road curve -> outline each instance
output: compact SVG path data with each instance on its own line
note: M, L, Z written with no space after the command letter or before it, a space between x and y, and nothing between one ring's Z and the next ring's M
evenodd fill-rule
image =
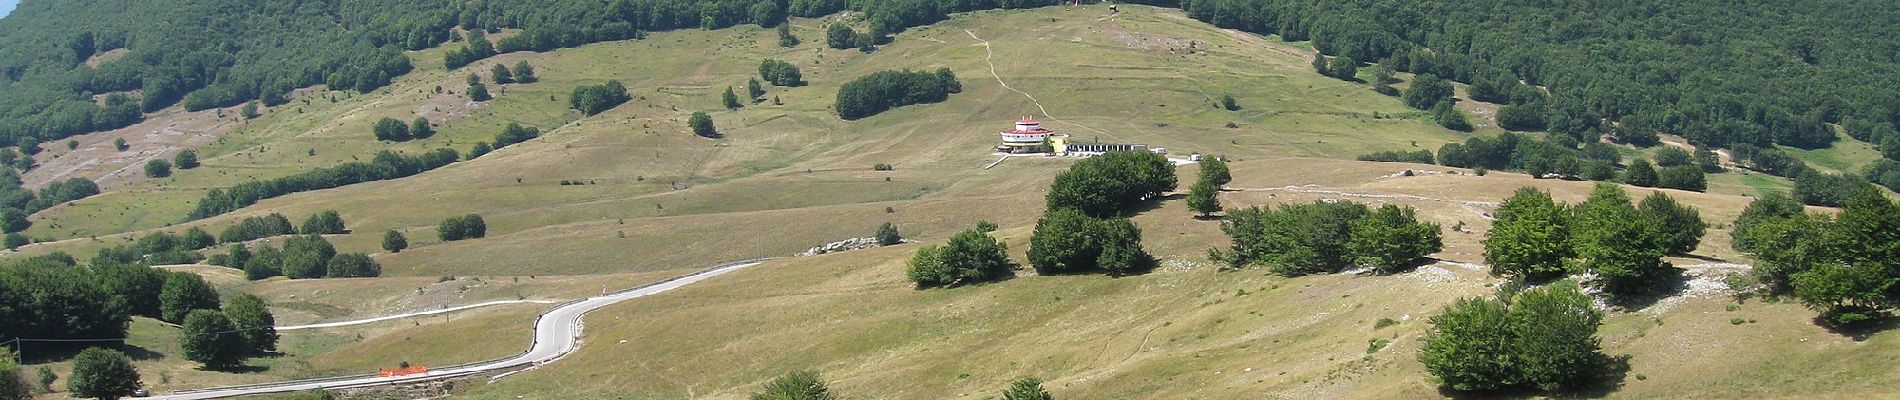
M541 300L501 300L439 309L353 320L301 325L274 327L277 332L296 330L347 326L371 323L418 316L440 314L482 307L498 305L530 303L539 304L550 304L557 303L557 301Z
M424 374L395 377L362 376L272 383L176 392L166 395L151 397L155 399L178 400L206 399L299 391L373 386L457 377L524 366L538 365L557 360L578 348L583 316L587 313L623 301L664 292L758 264L759 260L739 263L722 265L698 272L616 293L584 299L562 305L543 313L534 323L535 332L533 345L529 350L517 356L485 362L430 371Z

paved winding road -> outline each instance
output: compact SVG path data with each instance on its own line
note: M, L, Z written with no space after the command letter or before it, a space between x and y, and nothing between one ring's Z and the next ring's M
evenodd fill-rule
M358 325L418 316L440 314L482 307L499 305L531 303L536 304L552 304L558 302L546 300L501 300L439 309L353 320L301 325L274 327L277 332L297 330L323 328Z
M432 370L425 374L395 377L362 376L272 383L176 392L152 398L181 400L202 399L311 390L362 387L450 378L518 367L538 365L558 360L578 348L583 316L588 312L627 300L664 292L747 267L758 265L758 260L741 263L724 265L621 292L581 300L557 307L542 314L534 323L535 332L533 346L524 353L513 357L463 366Z

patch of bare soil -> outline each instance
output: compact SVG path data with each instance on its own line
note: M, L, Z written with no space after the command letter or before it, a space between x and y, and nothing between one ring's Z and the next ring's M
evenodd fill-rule
M81 135L69 138L79 143L77 148L68 151L64 140L42 143L43 151L35 157L40 166L22 175L25 186L36 189L50 182L79 177L93 180L104 190L121 187L143 178L142 166L150 160L162 159L168 160L180 150L204 145L242 124L242 118L237 111L238 107L190 112L172 108L147 117L144 121L124 128ZM128 149L119 152L114 145L114 139L124 139Z
M443 85L441 92L432 95L414 110L414 114L424 118L434 124L439 125L468 116L487 105L487 103L474 101L467 96L468 84L459 82L449 85ZM505 91L504 85L488 85L492 95L500 95L501 91Z
M1104 33L1108 38L1127 47L1151 51L1166 51L1170 53L1189 47L1190 40L1131 31L1117 27L1110 29Z
M1475 128L1496 125L1496 115L1501 106L1497 104L1489 103L1473 100L1467 96L1459 99L1455 104L1455 108L1468 114L1475 116L1476 118L1470 121Z
M88 67L97 69L100 65L116 60L125 56L129 51L128 49L120 48L94 54L84 62Z

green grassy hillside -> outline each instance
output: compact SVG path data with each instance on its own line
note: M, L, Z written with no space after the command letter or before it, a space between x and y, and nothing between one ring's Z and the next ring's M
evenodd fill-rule
M1135 219L1162 268L1133 277L1020 275L1001 282L942 290L914 291L901 272L915 244L813 257L788 258L591 314L584 349L562 361L485 386L460 388L471 398L741 398L772 377L795 368L821 371L849 398L985 398L1017 376L1040 375L1060 398L1425 398L1441 396L1415 357L1425 318L1459 297L1488 295L1500 281L1484 274L1480 244L1495 202L1522 185L1545 188L1564 201L1581 201L1590 184L1423 165L1343 161L1371 151L1432 149L1470 136L1500 134L1481 103L1467 101L1477 133L1453 132L1365 85L1316 75L1311 44L1214 28L1172 9L1124 5L1117 14L1089 7L974 12L906 31L874 52L823 48L825 19L791 19L800 47L780 48L774 31L753 26L654 33L642 40L607 42L541 53L509 53L449 71L438 62L448 47L408 52L418 68L368 95L311 88L196 147L205 165L167 178L121 177L103 194L35 213L29 236L49 240L3 255L10 258L62 251L82 255L156 231L219 230L247 217L281 212L295 221L322 210L338 210L353 232L327 237L343 252L372 252L386 277L346 280L223 282L225 290L260 294L272 302L281 320L327 321L409 310L413 304L463 304L507 298L567 299L743 258L786 255L895 223L908 238L933 243L982 220L996 223L1019 263L1051 179L1074 159L1017 156L994 164L995 132L1027 114L1081 142L1136 143L1233 159L1235 180L1221 196L1229 208L1323 199L1398 203L1419 208L1421 218L1448 226L1443 262L1394 276L1273 277L1261 271L1216 272L1205 250L1227 244L1215 221L1193 220L1181 201L1169 199ZM1630 356L1622 385L1599 394L1638 398L1867 397L1890 395L1900 376L1876 365L1900 351L1891 332L1856 341L1816 327L1800 305L1734 301L1720 277L1746 261L1728 247L1728 226L1752 194L1787 186L1781 178L1736 173L1711 175L1711 193L1667 192L1699 208L1712 227L1694 257L1670 260L1692 270L1700 289L1610 317L1601 337L1607 354ZM370 370L402 361L441 364L512 354L535 308L510 306L431 323L397 322L286 340L289 356L259 362L267 371L248 375L198 371L172 356L147 361L140 368L170 374L169 389ZM539 127L543 137L415 176L287 195L202 221L181 222L208 190L368 158L383 149L415 154L442 146L464 151L511 123ZM843 121L829 108L841 84L879 70L954 70L964 90L941 103L903 107L862 120ZM809 86L767 89L766 101L724 111L718 94L744 85L768 57L799 65ZM464 77L523 60L535 65L540 82L491 86L495 101L470 102ZM609 80L623 82L634 99L593 117L566 108L571 89ZM429 140L377 143L369 127L381 118L427 118L440 132ZM487 238L450 242L435 240L436 222L470 212L486 217ZM133 346L172 355L176 331L141 319ZM1831 168L1856 168L1872 154L1864 146L1812 152ZM710 112L724 139L694 137L684 122L694 111ZM387 229L406 233L412 248L392 255L377 247ZM217 118L225 110L168 113L169 118ZM1242 107L1230 112L1216 103L1230 94ZM96 152L72 151L49 157L96 157ZM112 140L88 135L88 149Z
M652 248L600 245L624 232L632 239L660 225L671 231L737 212L783 214L791 210L881 202L929 204L958 198L1017 194L1040 189L1063 162L1010 160L1032 169L984 172L996 131L1018 116L1047 112L1048 127L1075 135L1075 141L1133 142L1242 159L1271 156L1349 156L1380 149L1432 147L1461 138L1361 85L1321 77L1307 70L1304 50L1263 37L1213 30L1171 11L1141 8L1112 16L1096 10L1047 9L974 13L911 31L874 53L818 48L820 20L794 20L793 27L807 43L796 49L778 48L772 31L754 28L656 33L645 40L607 43L541 54L513 53L452 72L428 67L438 49L411 54L424 67L371 96L312 91L200 149L207 166L162 179L148 180L38 214L29 235L70 240L26 248L27 255L56 250L83 252L135 232L183 220L192 203L208 189L367 157L381 148L414 153L442 145L464 150L513 121L547 130L543 138L408 179L363 184L272 199L233 214L173 227L204 226L215 230L245 217L274 211L298 217L324 209L338 209L358 234L334 239L347 251L371 251L382 230L399 229L422 241L413 258L404 253L385 262L394 272L443 273L472 266L447 260L428 240L434 222L471 211L488 217L492 239L464 247L511 250L543 243L537 229L590 237L572 239L575 262L599 262L604 255L664 256ZM962 79L966 91L941 104L907 107L859 121L841 121L827 109L840 83L881 69L950 67ZM743 84L765 57L791 61L805 69L809 86L768 90L785 105L755 104L736 111L718 111L717 92ZM540 70L541 82L497 88L497 100L471 105L459 94L465 74L526 59ZM881 220L870 215L859 224L778 224L821 232L776 235L748 247L779 255L869 228ZM636 98L627 104L586 119L565 108L569 88L620 79ZM374 142L368 127L379 117L407 118L428 116L442 132L430 140L392 144ZM726 140L694 138L683 125L687 113L710 109ZM551 265L519 270L542 274L617 271L618 267ZM1214 107L1222 94L1237 97L1244 109L1233 113ZM731 253L702 253L679 259L700 261L731 258ZM990 41L996 75L990 75L989 52L972 36ZM873 163L896 164L892 174L868 171ZM594 185L562 186L561 180L587 180ZM1003 87L996 77L1038 100ZM488 259L483 253L453 256Z

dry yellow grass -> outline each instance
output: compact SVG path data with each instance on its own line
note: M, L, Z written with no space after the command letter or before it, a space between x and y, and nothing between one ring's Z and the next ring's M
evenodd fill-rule
M825 373L837 391L860 398L938 398L991 396L1016 376L1037 375L1061 398L1443 398L1415 358L1425 319L1457 297L1489 295L1501 281L1471 267L1441 264L1391 276L1328 275L1287 279L1257 271L1216 272L1200 250L1225 243L1214 222L1195 220L1178 200L1137 216L1146 247L1161 259L1161 269L1138 277L1036 276L1024 269L1013 279L959 288L915 290L903 279L903 264L916 244L780 261L592 314L586 346L570 359L475 390L470 398L743 398L765 381L788 370L813 369ZM1641 398L1858 397L1892 395L1900 374L1874 365L1894 351L1891 332L1861 342L1829 332L1807 321L1813 314L1797 305L1747 302L1736 312L1721 311L1733 299L1722 294L1692 293L1669 298L1636 312L1613 312L1601 334L1607 354L1629 357L1630 371L1612 396ZM1334 199L1400 203L1420 208L1422 217L1448 226L1462 219L1478 234L1447 233L1446 260L1482 261L1477 242L1488 225L1460 201L1495 201L1525 184L1549 190L1566 201L1581 201L1591 183L1536 180L1513 174L1381 177L1419 166L1312 159L1275 159L1234 163L1235 188L1294 188L1306 191L1247 190L1223 194L1229 207ZM1743 200L1735 197L1670 193L1715 218L1726 218ZM1020 263L1030 229L1019 225L996 232ZM1705 258L1733 257L1723 245L1698 251ZM1389 340L1386 347L1368 354L1369 340ZM1374 328L1381 317L1402 321L1393 327ZM1434 192L1456 178L1459 192ZM1729 325L1731 315L1759 322ZM1823 357L1852 358L1842 362L1822 362ZM1682 265L1708 262L1683 258Z

